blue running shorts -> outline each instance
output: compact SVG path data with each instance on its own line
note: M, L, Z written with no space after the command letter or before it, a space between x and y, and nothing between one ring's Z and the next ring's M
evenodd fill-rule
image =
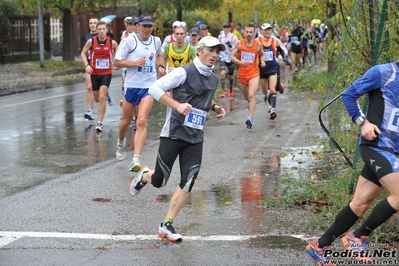
M141 99L147 96L149 96L148 89L136 88L124 88L124 92L125 100L130 103L137 106L140 103Z

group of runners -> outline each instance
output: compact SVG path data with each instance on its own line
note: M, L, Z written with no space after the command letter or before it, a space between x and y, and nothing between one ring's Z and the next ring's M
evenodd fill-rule
M148 183L157 188L165 186L169 180L174 162L179 156L180 181L170 200L169 208L164 220L159 225L158 236L173 242L182 241L182 236L176 232L172 224L189 197L201 167L203 148L205 119L209 110L214 110L218 119L225 116L224 108L213 101L220 78L223 97L234 97L233 77L235 65L243 97L248 101L248 117L244 124L251 129L256 105L255 94L260 84L271 105L269 118L273 120L277 117L276 108L278 85L279 55L286 64L290 64L288 58L289 52L295 72L304 64L320 47L323 38L316 26L310 25L308 30L294 22L287 39L288 29L284 27L279 39L275 36L278 31L270 23L263 23L258 30L254 23L247 23L241 31L242 39L238 39L229 21L223 24L218 38L210 36L207 25L201 21L187 32L185 23L176 20L172 25L172 34L162 42L159 37L153 36L154 18L147 13L136 18L130 17L125 18L126 30L122 34L122 39L119 45L107 35L106 23L97 20L96 30L86 42L81 54L86 72L91 82L88 91L99 104L99 119L96 129L102 132L102 122L105 112L108 90L112 75L112 69L122 69L124 74L122 98L122 117L119 123L119 131L116 152L117 160L122 160L126 157L125 147L127 130L135 115L136 129L134 137L134 153L130 170L139 173L129 183L129 193L135 197ZM365 162L353 199L337 216L331 227L319 238L306 245L306 250L317 262L317 266L334 265L326 252L333 241L339 237L347 248L360 254L357 259L367 263L371 261L371 257L363 256L368 248L371 232L395 214L399 208L398 174L399 170L399 145L398 114L399 106L396 98L399 79L399 61L372 68L349 87L343 95L343 101L353 121L362 128L361 154ZM165 123L160 134L160 141L154 168L141 165L140 158L147 136L147 122L154 99L167 107ZM379 203L360 227L344 235L370 207L372 202L381 194L383 187L391 194ZM370 94L370 107L367 116L360 109L356 100L365 93ZM215 75L214 68L220 58L221 77ZM93 120L92 113L85 113L85 118ZM307 58L303 57L303 49L308 51Z
M188 30L185 21L175 21L172 25L172 32L162 42L160 38L152 35L155 19L149 14L144 14L139 17L126 17L124 21L126 29L121 33L121 40L118 45L107 33L107 23L92 17L89 22L91 30L81 54L87 75L87 99L91 95L99 105L99 116L96 128L98 132L102 131L109 85L112 77L112 70L120 69L122 73L122 117L119 122L119 131L116 149L116 159L123 160L126 156L126 135L130 125L135 123L134 152L129 171L140 173L132 182L129 189L132 195L136 195L146 183L151 183L157 187L164 186L167 181L175 158L180 155L182 173L181 182L175 193L176 197L172 197L170 210L160 228L160 233L169 230L169 234L164 234L169 240L178 238L173 232L172 222L186 200L197 176L202 156L203 129L207 110L213 109L221 119L225 113L224 108L208 100L213 98L219 79L214 73L215 63L220 61L222 92L221 97L234 97L234 69L237 65L237 75L244 97L248 102L249 117L245 122L247 128L252 128L256 103L255 95L260 79L263 93L269 92L270 112L270 119L276 119L276 91L278 67L278 51L286 62L288 53L278 38L272 36L272 27L266 23L261 26L261 36L254 38L255 26L252 22L244 26L240 34L229 21L224 23L218 37L212 37L206 24L202 21L197 21L196 26ZM143 167L140 160L147 137L147 124L154 98L167 106L166 121L161 133L160 151L156 162L155 173L148 167ZM94 119L88 99L88 110L83 117L90 120ZM193 156L193 160L185 158L186 153ZM209 77L212 81L205 82ZM197 87L202 88L199 92Z

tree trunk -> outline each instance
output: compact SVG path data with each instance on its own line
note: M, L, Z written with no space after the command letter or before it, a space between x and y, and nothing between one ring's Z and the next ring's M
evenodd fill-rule
M176 17L178 21L183 21L183 14L181 13L183 13L181 9L179 10L177 10L177 12Z
M177 1L175 6L176 10L176 20L181 21L183 21L183 9L182 5L180 1Z
M71 9L65 9L62 11L63 15L62 19L63 27L63 37L62 60L65 61L74 61L75 59L73 45L73 22Z
M328 2L327 5L327 16L330 20L328 21L331 21L331 17L332 19L336 14L337 10L336 9L336 4L331 2ZM328 25L328 30L332 31L331 38L332 41L337 34L336 31L335 25L334 28L329 22ZM328 72L332 72L335 64L335 62L333 59L329 59L328 62Z

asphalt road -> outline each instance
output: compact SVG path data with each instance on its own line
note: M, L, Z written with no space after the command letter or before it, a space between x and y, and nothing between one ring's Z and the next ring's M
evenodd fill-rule
M189 201L174 222L175 229L184 236L180 245L157 239L157 230L167 211L169 199L179 181L178 160L167 185L159 190L147 185L136 198L129 195L127 187L134 174L128 171L132 155L132 139L128 141L129 152L125 161L117 161L114 156L121 108L115 105L107 109L104 131L99 137L93 130L94 123L83 119L85 108L85 84L79 83L0 97L0 135L2 152L0 158L0 265L261 265L315 265L303 249L314 232L302 231L301 222L307 214L297 209L269 209L262 205L262 200L271 190L274 181L292 168L299 156L280 156L298 151L317 149L317 141L325 137L318 123L318 98L307 104L308 94L298 94L288 89L278 97L278 118L273 121L268 119L268 106L262 103L259 91L253 129L246 129L245 122L247 115L246 103L238 91L234 99L218 99L229 111L225 118L217 120L211 112L206 123L203 164ZM141 163L154 166L158 144L158 135L163 122L164 108L156 104L150 118L149 138L142 155ZM115 99L119 100L121 84L119 78L114 78L110 90ZM314 158L301 158L310 163Z

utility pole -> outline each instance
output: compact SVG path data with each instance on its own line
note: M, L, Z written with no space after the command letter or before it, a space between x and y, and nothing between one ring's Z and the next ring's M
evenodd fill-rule
M38 24L39 42L39 49L40 63L40 67L43 68L44 68L44 31L43 20L43 16L42 5L40 1L38 1Z

